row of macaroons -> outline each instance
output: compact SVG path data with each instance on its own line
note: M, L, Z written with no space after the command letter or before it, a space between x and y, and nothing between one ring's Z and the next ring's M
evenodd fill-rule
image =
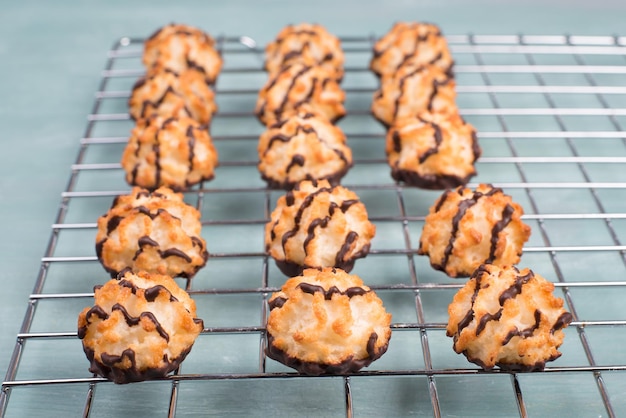
M452 74L453 60L448 45L439 28L435 24L415 22L408 23L400 22L376 42L370 67L380 78L380 85L373 98L371 110L374 116L387 128L386 143L386 154L392 177L397 181L413 186L429 189L446 189L465 185L476 174L475 163L481 153L474 127L461 117L456 102L456 84Z
M268 127L259 140L259 171L269 185L289 190L277 202L265 227L265 248L283 274L292 277L269 301L266 352L268 356L305 374L350 373L369 365L387 351L391 334L391 315L384 309L381 299L356 276L349 274L356 260L367 255L377 227L370 222L365 205L353 191L339 185L340 180L352 165L352 154L342 130L332 124L345 114L343 103L345 96L338 83L343 75L343 57L338 40L318 25L301 25L285 28L267 49L266 67L270 72L270 78L259 94L255 113Z
M374 95L371 112L387 128L386 151L393 178L397 181L422 188L447 190L432 206L426 218L420 239L418 254L428 255L432 266L453 277L472 275L471 279L456 294L448 310L447 336L453 337L455 352L463 354L471 361L486 369L496 366L513 370L542 370L546 362L560 357L558 349L564 338L563 328L571 322L573 316L563 309L563 300L553 296L553 284L528 269L520 270L514 266L519 262L523 245L530 236L530 228L521 221L522 208L499 189L482 184L473 191L463 186L476 174L475 163L481 154L474 128L463 120L456 105L456 85L452 72L453 61L446 42L437 26L424 23L398 23L376 43L370 68L381 77L379 90Z
M336 185L353 165L352 152L346 142L345 133L334 123L346 114L344 103L346 96L340 85L344 72L344 55L339 39L319 24L301 23L302 24L285 26L266 47L265 69L268 73L268 80L259 92L255 112L260 121L266 125L266 129L261 135L258 142L259 172L270 188L291 189L300 181L306 179L327 180Z
M130 194L118 196L108 211L98 219L98 230L96 236L96 253L104 268L114 277L128 268L180 277L192 278L206 263L209 256L205 240L201 236L202 227L199 210L184 202L183 195L165 187L152 191L135 187ZM326 180L304 180L278 198L265 226L265 249L285 274L291 276L299 274L306 268L338 267L349 272L356 260L367 256L377 228L369 219L366 206L355 192L341 185L332 185ZM418 254L429 256L431 265L451 277L467 277L481 264L513 265L518 263L525 243L529 239L531 228L522 221L523 209L499 188L481 184L474 190L464 187L445 191L431 207L425 219L419 242Z
M134 272L127 270L104 284L94 288L94 305L83 309L78 316L78 334L89 362L91 372L120 384L167 377L169 373L176 371L190 352L197 338L204 330L203 320L197 317L196 302L170 276L142 271ZM349 274L339 269L306 269L302 275L287 280L281 290L274 293L268 301L270 309L267 321L267 340L266 353L270 357L305 374L313 375L355 372L368 365L386 352L391 334L391 315L387 313L380 298L358 276Z
M196 317L195 301L171 278L176 276L191 277L205 264L209 254L201 234L200 212L183 202L183 196L166 187L156 188L161 184L169 184L178 190L213 177L213 171L218 162L217 153L208 134L208 125L217 108L212 87L222 66L222 58L215 48L213 39L202 31L185 25L170 24L157 30L144 44L143 61L147 69L146 74L135 83L129 101L129 113L136 122L121 159L128 184L149 188L134 187L131 194L116 197L109 211L99 219L96 240L96 253L102 265L115 279L94 288L95 305L84 309L78 316L78 334L93 373L120 384L162 377L177 369L189 352L203 328L203 321Z
M481 153L474 128L460 117L454 103L454 81L451 76L452 61L444 39L436 25L419 23L399 23L376 43L370 67L382 77L381 88L374 96L372 111L388 128L386 151L393 178L409 185L432 189L444 189L465 184L476 173L474 163ZM326 179L336 185L353 165L352 154L342 130L333 123L345 115L345 93L339 85L343 72L344 57L339 40L319 25L302 24L286 26L267 46L265 65L270 78L260 91L256 106L256 114L267 127L258 142L259 172L270 188L290 189L302 179ZM212 38L198 29L183 25L169 25L160 30L145 42L144 61L149 67L147 74L136 83L129 101L130 115L137 120L121 161L129 184L154 189L163 185L180 190L214 177L219 157L206 128L217 108L211 87L223 63ZM391 121L380 116L380 107L395 115ZM432 74L445 74L445 80L434 79ZM409 68L411 73L401 77L396 76ZM398 55L406 58L398 64Z
M180 24L171 24L162 27L144 42L143 57L146 73L133 86L128 103L130 117L136 121L121 159L121 164L126 173L126 180L130 185L148 188L153 190L162 185L181 190L214 177L214 171L218 163L218 154L209 134L209 126L217 108L213 87L222 68L223 60L212 37L198 28Z
M95 305L84 309L78 318L78 334L90 364L90 371L118 383L125 383L163 377L177 369L190 351L196 338L203 330L202 320L197 318L195 302L166 274L179 268L177 262L199 258L204 264L208 254L199 230L199 211L183 202L182 195L165 188L152 192L136 188L130 194L118 197L109 212L98 220L98 234L106 233L107 237L96 242L100 257L121 249L118 259L132 255L132 265L122 268L115 279L95 288ZM387 351L391 334L391 315L387 313L380 298L358 277L338 267L302 267L269 300L266 353L270 357L305 374L319 375L355 372L373 362ZM454 339L454 349L485 369L496 366L516 370L540 370L549 361L557 358L564 335L561 330L571 322L572 316L563 309L563 301L552 295L554 285L527 269L520 271L511 264L497 265L501 258L478 266L467 283L457 294L449 307L448 335ZM367 216L361 203L340 186L331 187L328 183L305 181L279 199L275 212L285 212L289 206L302 216L303 222L283 234L280 240L317 229L322 235L343 217L359 218L359 214ZM460 229L459 236L450 236L450 243L467 239L467 234L475 234L487 212L506 201L506 207L518 208L501 190L482 185L474 193L466 189L444 193L431 211L429 217L455 212L451 229ZM317 222L307 220L326 205L328 215L316 219L325 219L326 227L311 228ZM267 222L266 240L277 236L279 220ZM326 237L304 238L305 247L320 238L329 243L333 237L331 232ZM511 221L521 228L518 214L513 213ZM204 248L200 255L186 252L185 244L193 251ZM169 239L192 233L179 241L172 243ZM455 197L469 194L464 201L453 201ZM153 272L146 272L138 266L152 268ZM177 275L190 277L191 273L183 272ZM458 207L453 211L446 202ZM308 190L308 196L297 195Z

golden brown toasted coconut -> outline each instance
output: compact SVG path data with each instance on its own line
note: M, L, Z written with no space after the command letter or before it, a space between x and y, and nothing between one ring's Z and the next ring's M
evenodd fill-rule
M397 120L388 131L386 137L386 153L392 176L396 181L401 181L408 185L429 189L447 189L465 185L476 172L474 164L481 152L476 136L476 132L473 126L465 122L458 113L433 113L425 112L418 115L405 117Z
M370 69L380 76L384 76L395 73L402 65L410 65L419 66L434 65L451 76L454 62L446 41L438 26L430 23L412 22L398 22L382 37L374 45L373 57L370 63Z
M205 75L206 83L214 84L223 64L221 56L215 47L215 41L210 35L197 28L180 24L170 24L161 28L146 40L144 45L143 62L146 67L150 68L154 67L165 68L178 73L190 68L197 69Z
M128 272L118 280L112 279L103 285L95 288L95 306L85 308L78 317L78 336L82 341L84 352L91 363L90 371L115 382L121 384L163 377L176 369L186 357L203 328L203 320L196 318L195 302L169 276L150 274L143 272L135 274Z
M341 269L325 268L321 270L308 269L300 276L289 279L279 292L274 293L269 301L270 311L267 324L268 340L267 352L268 356L302 373L312 375L353 373L369 365L386 352L391 335L391 314L387 313L380 299L358 276L348 274Z
M195 69L184 70L180 74L164 69L154 69L147 72L145 76L139 79L133 87L129 101L129 113L134 120L155 116L164 116L189 117L204 125L208 125L211 121L213 115L217 110L213 91L206 82L203 73Z
M271 77L260 91L256 105L255 112L260 121L266 125L271 125L281 119L281 115L304 107L308 110L314 110L324 115L333 123L345 115L346 111L344 106L345 94L331 72L323 67L307 65L302 63L294 63L282 69Z
M218 163L218 155L206 127L187 117L174 117L164 118L159 116L138 120L132 132L123 154L121 164L126 173L126 180L130 185L143 187L153 190L163 185L177 190L184 190L200 182L210 180L214 177L214 171Z
M333 185L337 184L353 164L351 150L346 143L346 137L341 129L333 124L324 116L311 112L302 111L284 117L278 122L268 127L266 131L260 136L258 145L259 159L258 168L262 177L271 188L280 188L290 190L299 182L303 180L317 180L326 179Z
M371 239L375 236L376 227L369 221L365 206L354 192L341 186L332 187L326 179L318 181L303 181L285 195L279 198L270 219L265 228L265 238L266 250L276 261L277 266L288 276L299 274L306 268L338 267L348 271L352 268L355 260L366 256L369 251Z
M117 197L109 211L98 219L98 229L96 237L96 253L104 268L115 278L123 270L144 271L172 276L193 277L197 271L205 265L208 257L205 240L201 236L200 212L184 202L182 194L175 193L164 186L151 193L147 190L135 187L130 194Z
M343 76L344 55L339 38L330 33L322 26L318 24L303 23L295 25L288 25L279 32L276 38L266 46L266 54L265 69L272 75L276 73L282 68L296 62L312 65L322 66L334 74L335 79L340 80Z
M431 267L444 272L451 277L466 277L472 274L481 264L514 265L519 262L524 244L530 236L531 228L522 221L523 209L500 189L486 184L480 184L475 191L464 187L446 191L430 209L425 221L420 239L418 254L429 256Z
M392 125L399 118L416 115L426 111L433 113L443 112L448 113L458 112L455 101L456 97L455 81L439 68L434 66L424 66L404 65L396 72L382 78L380 88L374 94L371 110L374 116L383 124L388 127Z
M521 271L512 266L481 265L475 272L463 288L458 291L448 309L449 317L446 334L454 339L454 350L458 353L462 353L471 361L488 370L496 366L506 370L525 371L542 370L546 362L554 360L562 354L558 350L564 339L563 329L572 321L572 315L563 308L563 300L553 295L554 285L539 275L526 268Z

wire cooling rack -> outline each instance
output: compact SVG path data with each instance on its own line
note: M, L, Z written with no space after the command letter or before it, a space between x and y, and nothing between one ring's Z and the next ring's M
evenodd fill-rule
M251 37L219 37L225 65L216 87L219 110L210 128L221 160L214 180L188 191L184 198L202 212L203 232L212 258L192 281L179 281L193 296L206 326L178 373L165 379L120 386L91 375L76 332L77 315L83 307L92 305L92 287L109 279L94 255L95 221L107 210L115 196L129 191L118 163L132 125L125 108L131 85L144 71L140 61L142 39L121 38L109 52L102 78L57 216L0 394L1 416L185 416L189 415L278 416L615 416L626 413L626 206L626 37L528 36L448 36L456 64L458 103L464 117L477 128L483 153L477 164L479 174L469 186L485 181L501 187L526 209L525 221L534 229L520 264L551 280L574 317L561 349L563 356L538 373L484 372L452 351L452 340L445 336L447 306L464 280L453 280L434 270L415 252L425 215L439 193L394 185L384 155L384 131L368 112L377 81L367 68L375 36L342 38L347 61L344 83L349 114L340 122L355 156L355 165L342 182L361 196L378 231L368 257L357 262L354 272L378 293L393 316L393 333L388 352L366 369L349 376L304 377L264 356L267 298L286 280L263 251L263 227L281 192L267 190L256 170L258 137L263 128L252 115L257 93L268 77L262 70L263 51Z

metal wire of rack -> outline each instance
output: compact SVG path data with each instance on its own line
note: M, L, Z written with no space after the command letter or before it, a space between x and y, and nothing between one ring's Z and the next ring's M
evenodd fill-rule
M118 162L132 124L125 108L131 85L144 71L139 60L143 39L122 38L111 48L79 150L58 212L0 393L1 416L75 415L90 416L182 416L190 414L243 415L449 416L556 416L568 413L580 416L617 416L626 411L626 352L620 349L626 341L626 156L626 37L449 35L448 39L456 61L458 103L464 117L476 126L483 153L477 164L479 174L469 186L485 181L501 187L523 205L533 233L520 262L552 281L574 318L562 347L563 356L538 373L515 373L481 370L454 353L445 332L448 302L465 281L449 279L415 254L424 215L439 193L394 185L384 158L384 130L370 116L369 107L377 82L367 68L375 36L342 37L347 63L343 86L348 96L348 116L340 122L355 156L355 165L342 182L362 197L378 230L369 257L358 261L354 271L381 296L393 318L393 334L388 353L368 368L349 376L304 377L264 356L267 299L285 280L263 250L262 229L280 192L266 189L256 172L256 142L263 127L253 118L254 101L267 76L262 69L263 51L251 37L219 37L218 42L226 63L215 90L220 109L210 128L221 158L215 180L185 192L185 198L200 210L211 259L193 280L176 279L195 299L206 326L186 361L175 374L163 380L120 386L90 375L74 328L79 310L92 304L92 287L108 279L93 253L96 222L115 196L128 191Z

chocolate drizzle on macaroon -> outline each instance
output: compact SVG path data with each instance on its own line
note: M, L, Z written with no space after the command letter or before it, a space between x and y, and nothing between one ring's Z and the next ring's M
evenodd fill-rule
M562 342L564 335L561 330L572 321L572 315L563 309L563 300L555 297L552 293L554 286L528 268L521 271L514 266L498 266L483 263L473 274L465 286L458 291L448 309L450 317L447 328L447 335L453 338L453 348L458 353L462 353L471 361L488 370L496 365L505 370L522 371L531 371L543 369L547 361L551 361L561 356L557 349Z
M523 209L500 189L486 184L481 184L474 190L462 187L452 190L445 191L431 208L423 227L417 254L429 256L431 265L434 269L442 271L452 277L468 277L481 264L514 265L519 261L524 243L529 239L531 228L522 222Z
M160 378L177 369L190 351L195 339L203 328L203 321L195 316L195 305L183 289L182 291L170 276L128 272L117 280L113 279L103 285L94 287L95 305L82 311L78 319L78 336L82 341L83 349L90 363L91 372L120 384ZM134 343L137 339L142 340L141 344ZM157 343L159 339L164 343Z
M167 266L167 273L173 276L190 278L205 265L209 257L205 241L195 234L200 232L201 226L197 210L185 204L182 199L182 195L176 195L170 189L162 188L151 193L145 189L135 188L132 194L118 197L109 211L98 220L98 231L95 248L98 259L111 277L115 277L127 269L152 271L154 272ZM173 234L164 236L150 232L157 224L171 229ZM149 222L143 221L144 217L149 218ZM130 258L128 249L133 251ZM167 238L176 237L174 241ZM176 261L168 261L172 257ZM144 235L139 235L143 229ZM136 233L135 237L129 231ZM160 242L154 237L159 237Z
M375 232L375 228L368 220L366 225L353 225L341 219L347 219L347 211L355 210L349 218L364 217L358 213L364 211L364 206L354 194L340 186L332 186L325 180L300 182L293 190L288 192L273 213L270 221L266 226L266 249L275 260L277 265L283 273L289 276L299 275L305 268L337 267L347 271L351 270L356 259L365 257L369 251L370 245L369 241ZM326 252L330 251L329 246L319 247L319 241L333 239L336 251L332 256L332 262ZM298 259L285 257L286 254L296 254L301 253L303 262ZM346 225L340 229L331 226L337 223ZM297 244L295 248L292 239L297 236ZM326 260L322 263L331 265L320 265L321 261L314 260ZM302 192L308 190L307 194ZM345 193L346 197L341 196ZM315 217L310 216L314 213Z
M306 269L302 275L287 280L279 292L274 293L269 301L270 312L267 324L267 341L266 354L271 358L308 375L339 374L347 374L356 372L382 356L387 350L391 333L391 315L385 311L380 298L357 277L337 268Z

